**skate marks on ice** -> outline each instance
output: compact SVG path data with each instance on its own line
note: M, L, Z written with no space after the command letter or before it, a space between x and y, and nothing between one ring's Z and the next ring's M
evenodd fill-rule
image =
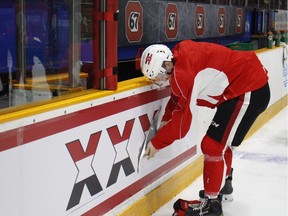
M241 151L237 151L237 150L233 152L233 155L234 159L238 159L251 160L261 162L268 162L284 164L288 164L288 158L284 156L271 155L262 153L256 153Z

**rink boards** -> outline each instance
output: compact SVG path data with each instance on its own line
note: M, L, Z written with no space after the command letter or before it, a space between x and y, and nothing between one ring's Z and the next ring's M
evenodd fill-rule
M91 90L78 97L43 105L25 110L21 110L0 116L0 215L88 215L134 215L148 215L170 198L201 173L202 159L199 147L200 141L206 130L215 111L207 108L198 108L194 117L192 126L187 136L157 153L157 157L149 161L145 160L140 161L138 173L138 158L139 148L144 140L144 135L155 112L161 107L161 115L170 93L168 86L158 89L143 78L139 78L121 82L117 91L107 91L103 92ZM260 121L255 126L263 124L287 104L287 60L283 62L283 47L268 50L264 49L258 52L258 56L269 72L271 91L271 99L268 110L261 116Z

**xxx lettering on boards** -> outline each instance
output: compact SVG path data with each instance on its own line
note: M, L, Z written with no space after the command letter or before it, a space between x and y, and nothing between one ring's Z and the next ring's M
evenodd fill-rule
M79 139L73 141L65 144L78 171L75 182L70 197L66 210L67 211L72 208L76 206L80 203L81 198L85 185L88 190L92 198L94 196L105 189L101 184L97 175L92 165L94 160L96 160L95 155L103 131L98 131L90 135L86 149L84 151L83 146ZM121 168L122 168L124 172L126 177L130 175L135 172L135 169L129 154L127 148L131 135L133 127L135 124L135 118L126 121L124 127L122 134L119 130L118 124L107 128L106 130L113 146L115 150L115 156L114 160L107 183L106 188L110 187L112 185L116 184ZM148 131L150 124L149 118L147 114L139 116L140 124L144 134ZM84 168L80 161L84 159L86 160L85 166ZM122 154L126 151L125 155ZM156 111L155 111L153 116L155 115Z

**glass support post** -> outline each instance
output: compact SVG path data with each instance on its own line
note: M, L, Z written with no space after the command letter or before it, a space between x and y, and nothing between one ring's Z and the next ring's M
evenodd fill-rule
M69 1L69 29L69 42L70 46L69 61L69 87L72 88L76 87L80 85L80 79L79 77L81 65L81 60L80 56L81 52L81 22L82 18L81 9L81 0L71 0L73 1Z
M26 18L25 7L25 0L16 0L16 6L17 4L16 11L16 53L17 51L16 58L16 79L19 83L23 83L25 82L26 74L26 21L25 16Z
M106 89L106 81L105 79L104 70L106 66L106 31L105 20L101 20L100 27L100 68L103 73L102 77L101 78L100 89L102 90ZM102 13L105 13L106 11L106 0L101 0L101 2L100 9Z

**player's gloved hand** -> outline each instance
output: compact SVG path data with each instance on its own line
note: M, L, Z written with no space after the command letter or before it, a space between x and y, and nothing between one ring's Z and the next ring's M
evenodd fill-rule
M145 149L145 154L147 157L147 159L153 158L158 151L153 145L151 141L150 141L147 146L146 151Z

